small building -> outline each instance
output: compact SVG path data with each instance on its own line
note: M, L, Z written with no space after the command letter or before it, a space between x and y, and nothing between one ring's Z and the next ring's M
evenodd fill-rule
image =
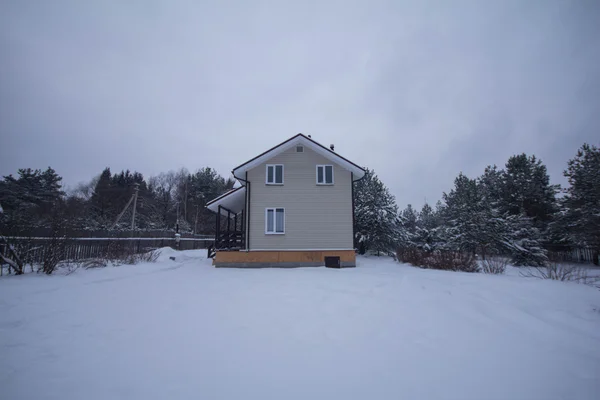
M233 169L232 173L239 183L237 187L207 203L207 208L217 214L213 264L217 267L278 267L323 266L326 262L332 266L345 267L355 267L353 223L354 218L353 183L364 176L365 170L335 152L333 146L327 148L305 135L298 134Z

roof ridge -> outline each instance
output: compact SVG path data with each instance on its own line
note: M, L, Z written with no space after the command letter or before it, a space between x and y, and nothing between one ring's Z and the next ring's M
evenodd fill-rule
M232 173L236 179L240 179L235 175L235 171L252 162L264 156L282 146L300 137L306 140L324 150L328 153L333 155L337 157L347 163L364 173L365 169L361 167L330 149L308 136L302 133L298 133L284 141L243 163L239 165L232 170ZM344 167L348 170L350 168Z

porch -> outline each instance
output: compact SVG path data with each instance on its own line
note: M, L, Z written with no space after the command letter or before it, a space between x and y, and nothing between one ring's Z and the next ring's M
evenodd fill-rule
M240 250L245 249L245 234L244 209L237 213L220 205L219 205L216 219L215 236L214 246L216 250Z
M208 254L210 258L214 257L217 251L237 251L246 249L246 188L242 186L231 190L209 202L206 207L210 210L216 213L215 235L214 244L209 249Z

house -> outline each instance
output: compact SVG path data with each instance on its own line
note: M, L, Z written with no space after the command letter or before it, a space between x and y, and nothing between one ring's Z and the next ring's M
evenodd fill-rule
M365 170L335 152L333 146L327 148L305 135L298 134L233 169L232 173L241 185L207 203L207 208L217 214L213 264L217 267L277 267L322 266L326 263L341 267L355 267L353 223L354 216L353 197L353 183L364 176Z

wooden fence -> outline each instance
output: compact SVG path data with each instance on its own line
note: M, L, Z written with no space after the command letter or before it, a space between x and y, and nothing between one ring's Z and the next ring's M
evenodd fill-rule
M563 262L578 263L592 263L598 266L599 260L599 256L598 252L591 248L583 248L561 249L557 249L556 248L548 250L548 256L551 260Z
M136 230L132 232L131 230L113 230L103 229L92 230L70 229L65 232L68 237L77 238L128 238L132 237L139 238L173 238L176 232L173 230ZM37 237L47 237L52 236L52 230L49 228L37 228L29 230L25 232L15 231L11 231L4 225L1 233L5 236L16 237L16 236ZM197 235L189 232L179 232L182 238L193 238L214 237L214 228L212 232L199 232Z
M170 247L180 250L207 249L214 239L204 238L181 238L178 244L174 238L144 238L140 237L134 238L74 238L62 239L37 237L39 238L7 238L8 244L15 249L25 264L35 264L42 263L46 254L50 248L60 247L63 261L73 261L96 258L112 258L127 254L137 254L163 247ZM10 258L7 246L0 244L0 254Z

